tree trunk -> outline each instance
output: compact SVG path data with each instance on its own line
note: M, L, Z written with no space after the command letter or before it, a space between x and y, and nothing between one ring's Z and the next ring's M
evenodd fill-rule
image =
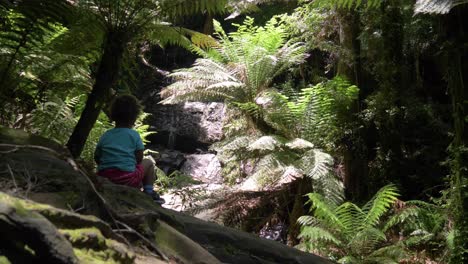
M403 40L404 36L402 6L401 0L387 0L382 3L380 28L382 32L382 48L380 60L377 64L380 64L376 78L379 82L379 93L386 98L386 108L380 110L379 115L386 119L378 128L378 139L380 150L380 155L384 155L387 159L381 163L381 172L377 181L377 186L372 186L371 193L373 193L388 181L393 182L403 182L407 180L407 176L402 171L402 163L403 157L401 131L400 125L404 123L403 116L403 111L401 110L404 88L410 86L405 81L403 77L405 58L403 52ZM396 109L395 113L389 114L394 109Z
M467 114L468 116L467 92L465 88L465 80L468 79L467 73L468 71L468 49L464 43L467 43L467 38L464 33L464 29L468 24L464 18L468 13L468 9L465 5L453 10L445 19L445 25L444 30L451 45L447 51L447 74L448 86L452 101L452 105L454 128L454 135L453 140L449 149L450 154L451 180L451 208L453 213L454 227L455 232L454 237L454 249L449 263L466 263L468 256L467 247L468 249L468 216L466 211L468 207L468 152L466 148L468 145L468 131L465 127Z
M79 157L83 149L90 132L94 125L103 107L108 100L111 88L117 81L123 55L125 43L122 34L110 33L105 44L104 50L96 77L96 81L90 94L87 99L85 107L75 128L67 143L67 146L74 158Z
M206 14L206 15L203 28L203 33L207 35L212 35L214 32L213 15L211 14Z
M343 51L337 66L337 75L345 78L353 84L361 87L361 47L358 37L360 33L360 17L358 12L353 10L338 10L339 18L339 24L340 28L339 33L340 46L342 47ZM345 170L344 181L346 197L351 200L360 200L364 194L364 186L362 183L366 181L368 172L367 159L365 152L365 147L357 148L353 139L345 141L345 147L343 153L343 157ZM359 110L360 101L358 99L350 111L356 114ZM359 134L355 137L362 137L361 133L362 131L358 131Z
M360 85L360 42L358 38L360 31L360 17L358 12L354 10L345 10L341 9L337 11L339 15L339 36L340 46L342 49L337 67L337 75L344 77L354 84L358 86Z

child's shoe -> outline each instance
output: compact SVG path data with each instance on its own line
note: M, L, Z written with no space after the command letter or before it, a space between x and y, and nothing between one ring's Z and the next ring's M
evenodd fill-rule
M155 202L161 205L165 203L165 200L159 196L159 194L155 192L151 193L147 195L150 195L154 202Z
M165 203L165 201L164 199L160 197L158 193L154 191L153 186L154 185L143 185L143 192L147 194L157 203L161 205Z

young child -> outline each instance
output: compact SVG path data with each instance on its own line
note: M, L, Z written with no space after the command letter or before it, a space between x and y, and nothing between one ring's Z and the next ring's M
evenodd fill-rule
M144 192L152 197L154 201L160 204L164 203L164 199L160 198L158 194L153 190L153 184L155 179L154 172L154 161L147 159L143 159L143 154L144 146L141 138L137 131L133 129L134 124L141 111L141 106L136 98L131 95L120 95L112 102L110 112L111 118L115 123L115 128L106 131L101 137L96 147L94 158L98 166L98 175L105 177L114 183L139 188L143 187Z

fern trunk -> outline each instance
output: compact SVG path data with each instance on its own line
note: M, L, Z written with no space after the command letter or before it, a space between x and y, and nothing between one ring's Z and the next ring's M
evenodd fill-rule
M114 33L110 33L105 44L104 50L97 73L95 82L92 90L87 99L85 107L76 126L75 127L67 143L67 146L74 158L79 157L83 149L90 132L94 125L101 111L109 98L111 87L116 83L123 56L125 43L122 39L122 34Z

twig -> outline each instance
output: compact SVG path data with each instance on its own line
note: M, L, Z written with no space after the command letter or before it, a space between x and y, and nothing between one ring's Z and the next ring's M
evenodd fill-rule
M28 197L29 193L34 186L36 185L37 181L37 175L35 174L33 174L33 177L31 175L26 167L24 165L24 169L26 176L27 174L27 190L25 192L25 197ZM34 181L31 179L34 177Z
M0 147L9 147L13 148L12 150L2 151L0 151L0 153L5 154L11 153L17 151L21 148L26 148L44 150L53 153L57 155L58 153L58 155L61 154L57 151L53 149L46 147L35 145L25 145L7 144L0 144Z
M71 206L68 202L67 205L68 209L73 212L78 213L80 211L85 209L86 207L84 199L82 199L82 205L79 207L75 209L71 207Z
M15 190L19 188L18 187L16 183L15 177L11 168L9 164L7 164L7 167L12 179L15 189Z
M168 261L169 261L169 259L155 244L138 232L126 224L120 221L118 221L116 222L127 229L117 229L118 231L127 233L131 233L137 236L141 239L157 253L163 260Z
M4 151L0 151L1 154L7 154L12 153L17 151L19 149L16 147L12 148L14 149Z

